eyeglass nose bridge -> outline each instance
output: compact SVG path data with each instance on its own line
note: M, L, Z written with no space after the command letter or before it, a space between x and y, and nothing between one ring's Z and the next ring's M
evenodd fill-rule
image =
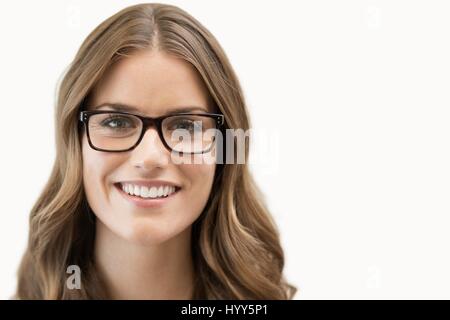
M150 127L155 127L159 138L163 145L167 150L171 152L173 151L167 143L163 135L162 128L162 124L163 118L161 117L156 118L146 117L140 117L141 120L143 125L141 133L141 135L138 141L135 145L135 147L139 144L140 144L145 134Z
M159 132L161 124L161 119L157 118L143 117L141 119L143 123L143 127L142 131L145 132L151 127L154 126L157 130Z
M162 138L161 135L162 134L161 129L161 119L157 118L143 117L141 117L141 119L143 126L141 136L143 137L148 129L151 127L155 127L156 130L161 139Z

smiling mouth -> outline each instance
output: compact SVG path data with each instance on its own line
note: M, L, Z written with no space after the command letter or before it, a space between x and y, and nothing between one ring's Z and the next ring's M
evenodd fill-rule
M115 187L121 192L126 194L128 196L137 199L148 200L152 200L165 199L171 197L177 193L181 188L177 186L168 185L154 186L153 187L139 186L128 183L114 183Z

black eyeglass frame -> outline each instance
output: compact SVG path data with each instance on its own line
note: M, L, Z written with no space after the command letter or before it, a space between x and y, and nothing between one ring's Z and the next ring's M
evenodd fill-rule
M89 145L94 150L105 152L126 152L132 150L138 146L148 128L152 126L156 127L160 139L167 150L180 154L201 154L209 152L214 145L214 143L206 150L195 152L185 152L174 150L169 146L164 137L162 130L162 122L168 118L178 116L201 116L213 118L215 121L216 129L220 130L224 124L224 117L222 114L212 113L173 113L158 117L147 117L123 111L105 110L95 110L93 111L81 111L79 115L79 121L84 123ZM142 127L140 135L136 143L130 148L122 150L109 150L98 148L91 141L89 130L89 120L91 116L97 114L119 114L133 116L139 119L142 123Z

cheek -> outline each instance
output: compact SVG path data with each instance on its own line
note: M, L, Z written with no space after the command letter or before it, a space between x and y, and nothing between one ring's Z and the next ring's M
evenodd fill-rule
M97 187L101 179L102 173L104 169L104 162L101 161L99 153L89 147L85 138L83 141L82 153L83 159L83 180L85 185L86 191L91 190Z
M193 164L191 165L186 165L180 166L184 174L188 179L191 183L189 189L187 190L187 194L190 198L190 202L193 208L194 207L201 211L206 203L211 191L212 186L214 177L215 170L216 164Z
M101 210L95 210L97 209L101 209L107 199L104 198L108 194L107 191L108 186L106 177L118 166L117 161L107 153L99 152L90 148L85 137L82 146L83 170L83 182L87 198L90 205L94 212L101 212Z

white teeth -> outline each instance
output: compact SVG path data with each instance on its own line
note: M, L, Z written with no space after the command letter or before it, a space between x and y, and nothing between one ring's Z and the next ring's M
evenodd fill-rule
M143 186L140 189L140 195L143 197L148 197L149 189L147 187Z
M122 190L127 193L131 195L138 196L144 198L154 198L165 197L175 192L175 187L171 186L150 187L133 185L131 184L121 184Z
M149 196L152 198L158 197L157 196L157 189L156 187L152 187L150 188L150 192Z

